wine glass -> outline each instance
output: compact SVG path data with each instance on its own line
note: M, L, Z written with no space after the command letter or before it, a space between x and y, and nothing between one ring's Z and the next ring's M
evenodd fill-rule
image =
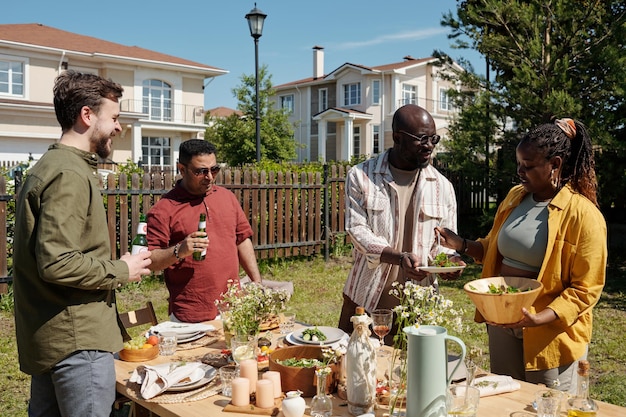
M392 310L386 309L376 309L371 313L372 321L372 327L375 334L379 337L380 341L380 347L377 351L377 355L380 357L386 357L390 355L384 348L384 338L390 331L392 326L393 314Z

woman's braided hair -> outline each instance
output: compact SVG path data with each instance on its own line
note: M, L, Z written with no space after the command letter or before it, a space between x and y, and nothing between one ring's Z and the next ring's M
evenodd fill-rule
M528 132L519 143L528 143L537 148L547 160L559 155L563 161L559 188L569 183L573 190L581 194L597 205L597 182L595 172L595 165L591 140L584 125L578 121L574 121L576 132L575 136L570 139L562 129L556 124L548 123L540 125Z

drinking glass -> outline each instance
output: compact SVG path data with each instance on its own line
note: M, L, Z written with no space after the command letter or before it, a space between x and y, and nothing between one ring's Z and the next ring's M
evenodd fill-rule
M447 389L446 402L447 413L448 417L455 417L459 416L468 417L476 417L477 410L480 398L480 392L478 388L466 385L452 385Z
M295 322L296 314L293 312L283 312L279 314L280 320L280 334L287 334L293 332L295 326Z
M222 395L228 397L232 397L232 379L239 377L239 368L234 365L226 365L219 368L219 372L220 378L222 385Z
M552 389L544 389L536 392L535 397L535 401L537 408L537 417L559 417L561 404L563 396L563 393L560 391Z
M159 340L158 344L159 348L160 355L165 356L169 356L173 355L176 351L177 345L177 337L176 333L172 332L160 332L158 336Z
M388 357L389 353L384 348L384 338L390 331L392 326L393 314L392 310L386 309L376 309L371 313L372 321L372 327L375 334L379 337L380 341L380 347L377 351L377 355L380 357Z
M231 338L231 351L233 359L238 366L242 360L249 359L256 359L256 344L257 342L255 337L243 335L236 335Z

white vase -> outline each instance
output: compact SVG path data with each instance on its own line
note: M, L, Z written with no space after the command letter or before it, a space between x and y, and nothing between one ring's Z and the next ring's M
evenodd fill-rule
M306 406L306 402L301 396L301 391L290 391L286 393L286 398L282 402L282 411L285 417L302 417L304 414Z

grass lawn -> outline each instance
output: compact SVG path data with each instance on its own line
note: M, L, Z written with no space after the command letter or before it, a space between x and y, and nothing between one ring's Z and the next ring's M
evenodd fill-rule
M626 386L623 381L626 370L626 351L621 344L626 333L626 257L615 255L610 259L607 283L602 299L594 311L594 334L589 353L592 369L592 379L591 390L593 398L626 407ZM316 325L336 326L342 301L341 292L352 260L347 257L339 257L325 263L323 258L304 259L295 261L285 261L262 265L263 278L281 281L293 281L296 292L287 306L297 314L297 320ZM29 395L29 377L19 371L14 333L14 322L11 313L2 310L0 317L0 379L2 386L0 393L0 416L25 417ZM479 365L488 370L486 333L483 325L472 323L473 311L471 302L461 289L464 283L479 276L481 268L470 264L459 281L442 283L441 290L444 295L454 301L455 306L464 308L470 329L466 334L459 335L468 347L479 348L485 353ZM166 291L162 282L157 278L145 279L141 284L132 284L118 292L119 310L124 311L144 306L147 299L154 303L160 322L167 319ZM625 253L621 248L612 254ZM132 328L133 332L138 333L141 329Z

